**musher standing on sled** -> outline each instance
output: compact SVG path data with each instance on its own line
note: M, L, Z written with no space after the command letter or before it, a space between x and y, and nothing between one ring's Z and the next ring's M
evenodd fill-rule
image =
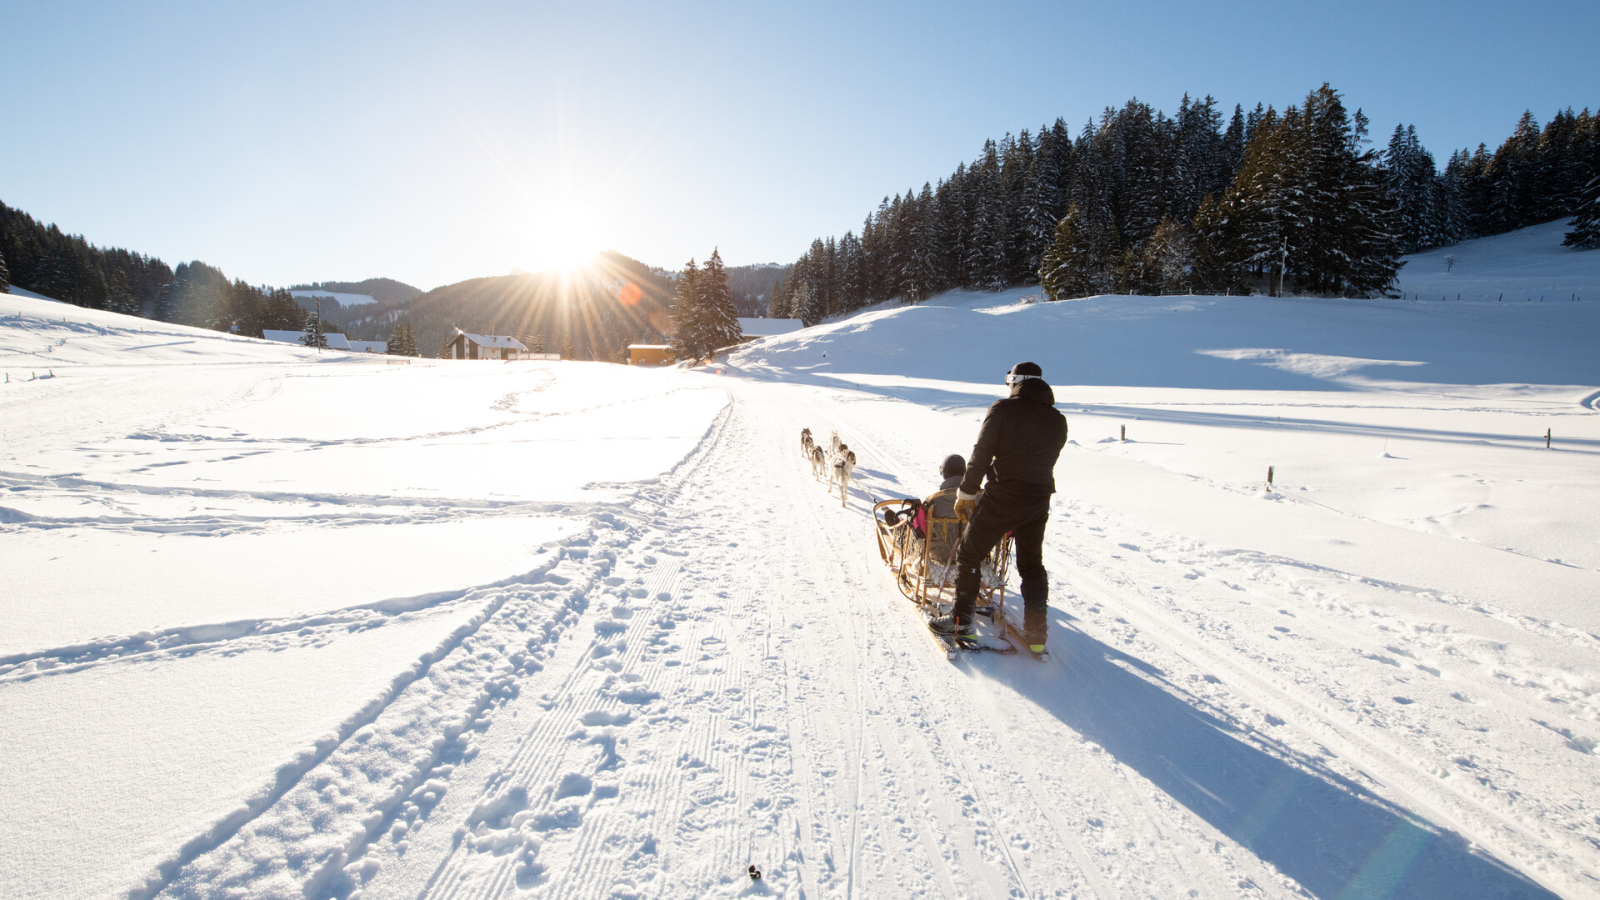
M1054 408L1054 396L1037 363L1024 362L1016 364L1006 377L1011 396L993 403L986 414L957 496L955 511L959 520L969 523L959 547L955 602L950 614L930 621L933 631L967 639L974 635L973 618L982 561L1007 532L1013 532L1025 611L1024 636L1032 653L1044 652L1047 630L1048 579L1041 555L1051 496L1055 491L1053 469L1067 439L1066 418ZM986 474L989 482L979 500L978 493Z

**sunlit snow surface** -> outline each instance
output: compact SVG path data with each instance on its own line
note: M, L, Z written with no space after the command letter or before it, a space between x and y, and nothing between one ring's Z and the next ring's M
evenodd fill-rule
M1600 897L1600 765L1600 289L1580 303L1111 296L1056 304L1019 303L1035 288L888 307L757 343L697 372L575 363L400 361L269 344L0 295L0 631L0 897L324 898L903 897ZM944 657L882 571L866 520L873 499L927 493L946 453L966 452L1007 368L1025 358L1041 363L1071 426L1047 536L1052 657ZM1600 256L1552 249L1549 228L1456 247L1456 270L1487 280L1526 278L1530 254L1573 283L1600 288ZM800 427L846 440L859 459L845 503L796 453Z

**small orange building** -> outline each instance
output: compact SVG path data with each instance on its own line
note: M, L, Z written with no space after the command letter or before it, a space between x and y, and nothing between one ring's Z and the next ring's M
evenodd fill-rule
M629 365L664 365L674 363L675 359L671 346L664 344L630 344L629 348Z

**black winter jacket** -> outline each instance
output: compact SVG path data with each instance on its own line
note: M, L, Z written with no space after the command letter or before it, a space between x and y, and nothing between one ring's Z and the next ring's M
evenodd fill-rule
M966 494L976 493L987 474L990 487L1023 494L1049 494L1055 492L1053 469L1066 442L1068 430L1065 417L1055 409L1053 391L1042 379L1030 379L1013 386L1010 397L995 402L987 411L960 488Z

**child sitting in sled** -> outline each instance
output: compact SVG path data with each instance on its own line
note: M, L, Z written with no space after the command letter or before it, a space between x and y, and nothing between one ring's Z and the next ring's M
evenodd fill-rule
M954 566L951 560L953 549L961 538L961 526L955 515L956 491L966 471L965 459L958 453L945 458L940 467L941 482L939 491L925 499L911 498L902 502L901 510L884 510L882 523L887 526L898 559L926 577L930 584L953 583ZM999 583L993 560L985 559L981 567L983 587L991 588ZM929 540L930 524L934 532ZM925 559L927 572L921 569Z

